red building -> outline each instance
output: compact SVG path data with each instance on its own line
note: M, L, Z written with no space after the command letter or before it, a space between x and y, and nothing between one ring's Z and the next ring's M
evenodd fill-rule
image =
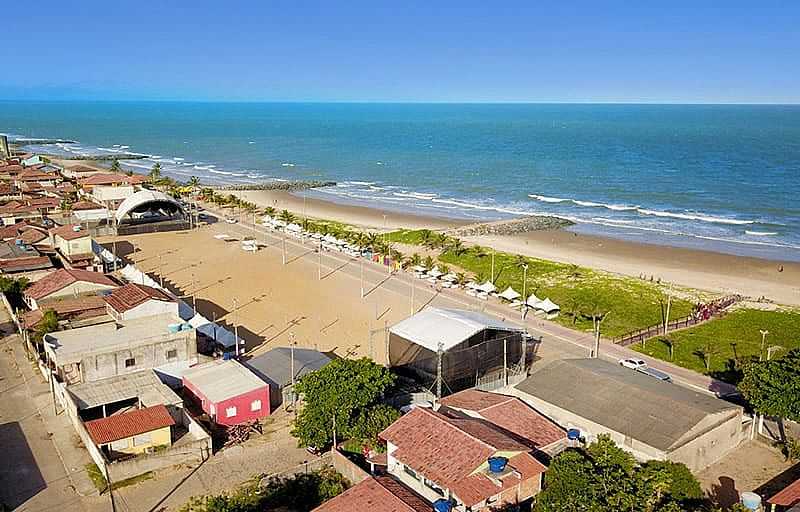
M235 360L218 360L191 368L183 376L184 389L217 424L229 426L265 417L270 414L269 390L268 385Z

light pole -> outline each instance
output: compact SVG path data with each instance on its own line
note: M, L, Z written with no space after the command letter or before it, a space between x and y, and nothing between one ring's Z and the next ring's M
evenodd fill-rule
M526 288L527 280L527 274L528 266L526 263L523 267L523 293L522 300L523 298L523 303L521 307L521 317L524 321L527 304Z
M365 291L364 288L364 260L363 256L359 255L360 265L360 279L361 297L363 300Z
M318 249L318 280L322 281L321 280L322 278L321 270L322 258L322 242L320 238Z
M233 297L233 317L232 319L234 324L235 352L237 358L240 354L239 344L238 331L238 326L236 322L237 306L237 299Z
M764 354L766 337L769 333L769 330L759 330L760 333L762 338L761 341L760 360L764 360L763 359Z
M295 342L294 333L289 333L290 357L291 361L290 362L291 379L292 391L292 408L294 411L294 404L295 406L294 398L295 372L294 361L294 354Z
M494 279L495 259L495 252L493 248L491 258L491 282L494 283Z
M286 240L285 231L283 231L282 234L282 261L283 265L286 265Z
M159 253L158 257L159 259L159 275L160 285L163 289L164 286L163 279L163 271L162 254Z

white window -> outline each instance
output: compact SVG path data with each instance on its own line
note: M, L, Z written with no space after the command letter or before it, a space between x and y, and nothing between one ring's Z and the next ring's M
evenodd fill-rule
M260 411L262 406L261 401L262 400L255 400L251 402L251 411Z
M127 439L118 440L111 443L111 449L116 451L123 450L129 448L129 439L125 438Z
M234 407L230 407L226 408L226 417L228 418L235 417L237 414L237 410L235 406Z

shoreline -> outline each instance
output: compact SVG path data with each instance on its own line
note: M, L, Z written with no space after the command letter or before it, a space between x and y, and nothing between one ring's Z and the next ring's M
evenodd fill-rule
M461 237L465 242L492 247L497 250L553 261L584 266L590 268L632 277L649 276L681 286L718 293L736 293L756 298L763 296L780 304L800 307L800 263L734 255L718 252L631 241L561 229L529 232L511 235L482 235ZM357 205L347 205L310 197L303 198L301 193L256 190L258 191L227 191L263 207L271 206L279 210L286 209L297 215L303 215L304 210L309 217L343 222L362 228L379 230L410 229L422 229L447 230L477 223L462 219L451 219L408 213L403 214Z

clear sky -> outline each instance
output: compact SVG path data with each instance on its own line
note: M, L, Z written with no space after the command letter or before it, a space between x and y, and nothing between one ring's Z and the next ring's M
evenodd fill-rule
M744 1L582 2L434 0L412 1L198 1L189 2L138 0L134 2L81 0L76 2L32 0L4 8L0 44L0 59L22 65L0 71L0 99L85 99L118 100L153 99L257 101L638 102L723 102L800 103L800 1Z

